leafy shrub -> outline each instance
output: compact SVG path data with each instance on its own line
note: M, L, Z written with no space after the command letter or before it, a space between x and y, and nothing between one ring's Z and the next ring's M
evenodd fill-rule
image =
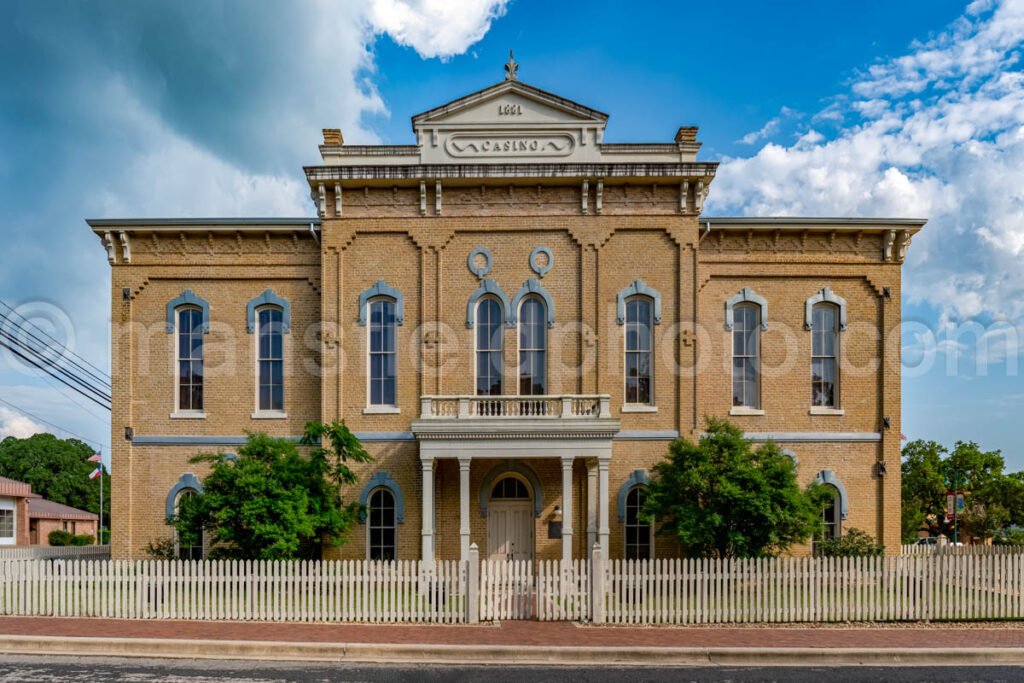
M48 534L48 541L50 546L67 546L72 544L73 535L66 531L59 529L52 531Z
M94 544L95 538L89 534L79 534L71 536L70 545L75 546L85 546Z
M168 538L157 541L151 541L145 549L145 553L152 559L159 560L170 560L177 559L177 552L176 545L173 539Z
M845 535L836 538L819 541L815 544L815 555L821 557L863 557L882 556L884 549L870 534L855 528L850 528Z

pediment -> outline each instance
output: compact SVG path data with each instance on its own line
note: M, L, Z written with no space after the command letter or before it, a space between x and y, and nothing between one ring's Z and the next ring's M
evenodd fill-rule
M415 116L412 120L423 163L454 163L472 161L487 163L534 160L569 161L595 161L607 120L607 114L517 81L506 81Z

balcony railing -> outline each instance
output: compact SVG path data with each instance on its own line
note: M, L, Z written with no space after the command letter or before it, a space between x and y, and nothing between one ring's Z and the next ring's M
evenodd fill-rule
M445 420L460 419L593 419L611 418L609 395L567 395L514 396L421 396L421 419Z

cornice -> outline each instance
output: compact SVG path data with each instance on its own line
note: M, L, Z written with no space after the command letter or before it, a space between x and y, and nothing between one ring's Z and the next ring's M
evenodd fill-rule
M677 163L574 163L570 164L548 163L469 164L419 164L384 166L361 165L357 166L305 166L304 171L308 181L313 184L353 181L373 181L466 180L527 178L534 179L564 178L569 179L594 178L681 179L714 178L718 166L718 162L681 162Z

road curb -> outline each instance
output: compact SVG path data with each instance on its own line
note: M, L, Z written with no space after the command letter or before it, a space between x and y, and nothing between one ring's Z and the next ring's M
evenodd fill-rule
M1024 648L974 648L950 650L943 648L803 648L727 647L636 647L542 646L352 643L311 643L307 642L24 636L0 636L0 653L21 655L220 659L408 664L413 663L448 664L514 664L654 666L927 666L1024 665Z

